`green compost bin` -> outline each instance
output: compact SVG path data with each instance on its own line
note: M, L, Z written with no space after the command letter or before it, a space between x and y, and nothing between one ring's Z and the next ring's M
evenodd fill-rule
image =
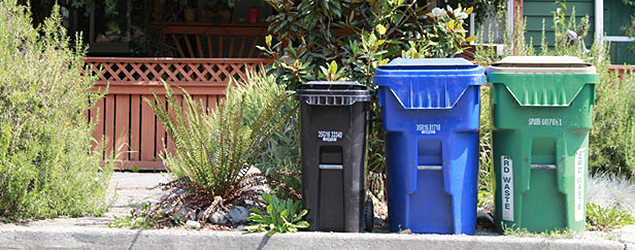
M501 231L505 228L525 228L532 233L566 228L576 231L583 231L585 227L586 209L585 188L588 171L588 137L592 122L592 107L594 103L595 84L600 82L595 67L575 57L509 57L491 65L487 70L488 81L492 83L493 149L494 172L496 177L495 210L497 226Z

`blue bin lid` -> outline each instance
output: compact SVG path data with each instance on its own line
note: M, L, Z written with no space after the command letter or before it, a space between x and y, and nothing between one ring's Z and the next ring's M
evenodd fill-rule
M408 109L452 109L469 86L480 85L485 84L485 77L483 68L468 61L462 58L420 58L412 59L398 58L385 65L379 66L374 77L374 84L380 87L380 91L390 91L399 101L403 108ZM383 106L383 101L380 95L380 102Z
M476 65L462 58L415 58L411 59L401 58L396 58L388 64L379 66L380 69L393 70L458 70L473 69L479 67L479 65Z

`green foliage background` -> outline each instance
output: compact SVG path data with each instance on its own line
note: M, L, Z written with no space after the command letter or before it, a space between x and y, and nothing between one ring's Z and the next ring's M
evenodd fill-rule
M0 90L0 217L19 219L51 217L60 215L79 216L90 214L98 215L106 210L105 190L110 177L112 160L102 162L103 152L91 149L93 124L88 122L85 113L100 96L89 92L94 83L93 77L82 75L83 61L83 51L81 43L71 47L65 29L61 27L59 8L55 8L52 15L39 28L33 28L30 15L26 8L17 6L16 1L1 1L0 6Z

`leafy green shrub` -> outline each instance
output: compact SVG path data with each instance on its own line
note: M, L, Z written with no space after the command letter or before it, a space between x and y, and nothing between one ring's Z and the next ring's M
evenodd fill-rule
M471 9L465 10L461 8L448 11L441 9L434 15L417 1L411 0L367 1L335 1L323 0L287 1L265 0L279 14L269 17L269 30L274 34L279 34L279 39L288 42L288 46L283 46L284 42L275 43L270 35L266 40L266 46L260 48L275 61L268 69L268 73L274 75L278 83L294 90L300 84L315 80L348 80L371 86L376 67L400 56L415 57L450 57L462 52L464 45L475 38L467 38L463 22ZM383 177L385 165L383 132L381 128L381 114L379 105L376 101L371 107L368 155L368 170ZM370 183L370 186L383 187L383 183ZM378 196L382 188L372 188ZM381 178L370 178L371 182L384 180Z
M106 211L105 193L112 167L112 159L102 162L103 152L91 149L93 124L87 121L86 113L101 95L89 93L94 84L94 78L82 75L84 49L78 43L74 48L70 47L66 31L62 26L58 6L53 10L51 15L39 28L33 28L30 16L25 7L17 6L15 1L1 1L0 6L0 77L0 217L19 219L52 217L60 215L81 216L88 214L98 215Z
M227 198L233 193L251 165L255 164L260 156L268 140L286 123L287 119L293 111L281 112L282 108L290 96L283 88L279 88L276 84L265 81L250 82L248 79L244 84L236 84L232 82L225 91L226 97L215 110L211 110L209 116L203 112L204 108L201 103L196 103L184 89L184 102L183 109L169 86L165 83L167 106L149 99L144 99L154 110L158 118L165 127L168 135L174 143L176 155L168 154L164 156L164 163L171 173L187 182L191 181L195 182L212 196ZM265 95L254 96L256 93L269 93Z
M246 228L248 232L263 232L267 231L267 237L277 233L296 232L300 229L309 227L309 223L301 219L309 212L304 209L300 210L300 201L293 202L291 199L279 200L277 196L269 194L263 194L263 200L268 204L265 213L256 208L252 208L251 216L247 220L253 224Z
M301 189L301 181L298 174L301 168L300 156L300 124L296 110L298 103L294 98L288 98L281 104L279 112L291 115L283 123L280 129L276 130L268 141L263 146L262 152L253 164L257 167L272 180L277 180L295 190L299 193ZM241 84L236 92L244 97L243 100L246 106L246 119L253 119L267 100L271 100L277 96L286 94L285 86L276 83L276 79L274 75L248 72L245 83ZM277 185L273 187L273 191L282 197L287 197L286 190Z
M597 86L596 101L594 109L594 119L593 128L590 134L590 148L589 161L594 171L608 171L617 174L623 174L628 177L635 177L635 152L631 149L635 143L635 100L633 97L635 94L635 75L627 75L620 79L616 74L604 73L601 77L601 84Z
M591 203L587 203L587 214L586 221L588 230L595 230L608 231L614 228L635 223L635 219L632 215L625 211L619 209L615 207L606 207Z

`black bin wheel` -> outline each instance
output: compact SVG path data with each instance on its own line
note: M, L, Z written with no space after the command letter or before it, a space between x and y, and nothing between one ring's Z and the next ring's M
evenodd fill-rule
M372 232L374 227L374 209L372 199L371 201L370 199L365 202L364 207L364 223L365 231L370 232Z

